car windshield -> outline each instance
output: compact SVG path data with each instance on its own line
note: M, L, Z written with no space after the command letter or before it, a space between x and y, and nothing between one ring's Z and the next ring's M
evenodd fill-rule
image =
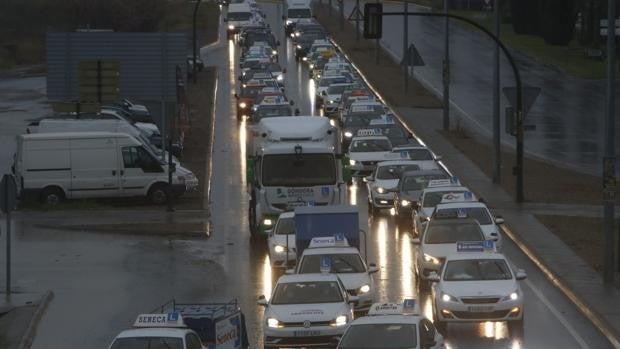
M253 99L257 97L257 95L261 92L264 87L266 87L265 85L262 85L258 86L251 86L244 88L243 88L241 96L243 98L249 98Z
M428 184L430 180L445 179L449 177L444 174L433 174L431 175L421 175L407 176L403 179L402 190L405 191L419 191L425 189Z
M430 244L440 244L455 243L458 241L481 241L485 239L480 227L476 224L462 223L454 222L446 223L436 220L431 220L425 234L425 243Z
M443 208L436 213L444 217L457 217L460 211L465 212L467 217L474 219L482 225L488 225L493 223L492 219L488 211L485 207L461 207L459 208Z
M288 9L288 18L309 18L311 17L311 13L310 9L305 8L303 9Z
M247 21L251 18L252 14L249 12L229 12L227 16L229 21Z
M271 303L273 305L300 304L331 303L338 303L343 302L343 295L341 289L336 281L319 281L317 282L302 282L280 283L276 286Z
M330 86L327 93L331 95L334 94L342 94L344 90L346 87L346 85L338 85L336 86Z
M291 218L282 218L278 219L275 229L275 234L278 235L286 235L295 234L295 221L293 217L289 217Z
M417 348L417 328L415 324L397 324L382 323L378 324L364 324L351 326L344 336L341 340L338 347L344 349L410 349Z
M391 145L389 141L385 139L366 139L362 140L354 140L351 145L350 152L385 152L391 150Z
M492 260L490 259L484 259L480 260L454 260L447 263L443 278L446 281L470 281L493 280L508 280L512 279L512 274L505 260L499 259Z
M321 273L321 261L325 258L331 260L331 273L362 273L366 272L364 265L359 255L360 254L328 254L306 255L302 258L299 270L300 274L309 273Z
M393 151L396 153L406 153L411 160L422 161L430 160L434 160L434 159L431 152L427 149L397 149Z
M288 116L293 115L292 111L290 106L261 106L258 110L256 115L257 117L253 121L257 122L261 119L265 117L269 117Z
M403 164L399 165L386 165L378 167L376 177L378 179L399 179L402 173L408 171L412 171L419 170L419 166L414 164Z
M333 154L274 154L274 155L264 155L262 166L262 184L265 186L285 186L289 187L302 186L331 185L336 183L336 170Z
M422 205L424 207L434 207L441 202L444 195L452 193L453 194L457 194L464 193L464 191L460 190L461 191L456 191L450 190L452 191L443 191L429 192L425 193L423 198Z
M377 117L377 114L365 114L363 115L347 116L344 123L344 127L356 127L367 126L369 125L371 120Z
M182 338L166 337L134 337L130 338L119 338L115 340L110 349L183 349L183 342Z

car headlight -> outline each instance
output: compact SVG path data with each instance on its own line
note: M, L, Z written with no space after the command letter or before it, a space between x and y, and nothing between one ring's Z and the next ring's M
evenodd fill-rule
M247 107L247 104L245 102L241 102L239 105L239 107L243 109Z
M280 321L274 318L269 318L268 317L267 322L268 327L273 328L281 328L282 326L280 323Z
M380 194L383 194L387 191L382 187L377 187L376 186L375 191Z
M302 61L307 61L308 58L306 57L302 57Z
M321 76L319 73L317 76L317 79L320 79L321 77Z
M283 75L278 75L276 79L278 81L283 81L284 78Z
M441 262L436 258L428 254L424 253L424 260L427 262L437 265L441 264Z
M278 253L283 253L285 251L285 247L284 247L280 245L276 245L274 249L275 252Z
M364 294L369 292L370 290L370 286L367 284L362 286L359 289L359 293Z
M329 104L331 104L335 103L334 100L329 100Z
M332 326L337 327L346 325L348 320L346 315L340 315L334 320L329 324Z
M352 167L353 166L356 164L356 161L352 159L350 161L349 159L349 163Z
M301 49L302 48L301 45L297 44L299 45L296 45L297 50L298 49Z
M288 25L292 24L292 21L290 20L286 20L286 25Z
M266 226L271 226L273 223L271 219L267 218L263 220L263 224Z
M442 298L443 302L457 302L458 300L453 296L446 293L442 293Z
M309 67L309 69L313 69L314 68L314 64L310 64Z
M272 55L277 55L277 50L272 50Z
M519 299L519 296L517 292L515 291L506 296L502 298L502 301L515 300Z
M233 25L229 25L228 28L230 30L234 30L235 28L235 26Z
M400 206L407 207L412 203L410 201L403 199L404 200L401 200L400 204L402 205Z
M299 37L301 34L302 33L296 32L295 35L295 37ZM299 48L301 48L300 46Z
M350 138L354 135L352 133L347 131L347 132L344 133L344 135L346 138Z

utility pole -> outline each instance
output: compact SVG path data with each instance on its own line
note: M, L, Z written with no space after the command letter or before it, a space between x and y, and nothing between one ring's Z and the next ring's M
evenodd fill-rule
M603 229L605 249L604 260L604 285L614 285L615 263L615 233L614 229L615 213L615 194L616 188L615 165L615 97L615 63L616 15L615 0L609 0L608 5L607 53L607 74L606 97L605 140L605 155L603 161L603 202L604 212Z
M443 105L444 103L443 112L443 130L445 131L449 130L450 126L450 70L449 37L449 29L450 23L448 15L449 11L449 0L444 0L444 12L446 16L445 18L444 41L444 51L443 74Z
M500 58L499 45L496 44L494 48L493 90L493 139L494 149L493 158L494 164L493 179L493 183L497 184L501 184L501 154L500 113ZM500 8L501 0L494 0L493 6L494 16L494 33L499 39L500 35L500 25L501 21Z
M192 77L193 83L196 84L197 78L196 79L197 69L197 62L196 64L197 58L197 15L198 9L201 2L201 0L196 0L196 1L193 13L193 58Z
M359 42L360 38L360 23L359 12L360 0L356 0L355 14L356 32L356 42Z
M403 4L403 9L405 14L403 17L403 25L404 29L403 36L403 57L405 57L408 49L408 14L407 16L408 10L408 3L406 0ZM406 94L408 92L409 78L409 67L406 65L403 66L404 72L404 90Z
M338 0L339 4L340 18L339 26L340 32L344 31L344 6L343 1L345 0Z

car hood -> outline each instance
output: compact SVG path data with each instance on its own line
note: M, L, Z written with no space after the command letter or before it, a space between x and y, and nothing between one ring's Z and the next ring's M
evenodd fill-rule
M367 284L370 285L370 276L366 273L339 273L338 276L341 280L347 290L356 290L360 287Z
M437 258L444 258L447 256L456 252L456 243L447 243L445 244L425 244L423 247L423 252Z
M504 297L517 290L518 286L512 278L511 280L475 281L442 281L441 284L443 291L455 297L476 297L493 296Z
M415 202L419 201L421 193L421 191L417 190L414 190L410 191L403 191L399 192L399 197L402 199L406 199L410 201Z
M335 319L337 316L342 315L342 305L335 303L328 303L326 304L298 304L276 305L270 305L266 314L266 317L274 317L280 321L285 322L302 322L308 320L313 322L316 321L329 321Z
M373 187L381 187L385 189L389 189L393 188L397 186L399 181L398 179L375 179L375 181Z
M353 160L360 161L381 161L385 160L385 155L389 153L390 152L352 152L354 153L349 153L349 158Z

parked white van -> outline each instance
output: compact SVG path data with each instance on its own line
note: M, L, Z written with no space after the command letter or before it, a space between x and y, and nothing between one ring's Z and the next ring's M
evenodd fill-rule
M55 204L64 199L87 198L147 196L153 203L162 204L168 200L168 164L163 162L137 139L127 134L107 132L69 132L65 133L50 133L26 134L18 136L14 168L21 199L35 195L45 203ZM198 187L198 180L192 172L178 165L173 175L172 194L179 195Z

